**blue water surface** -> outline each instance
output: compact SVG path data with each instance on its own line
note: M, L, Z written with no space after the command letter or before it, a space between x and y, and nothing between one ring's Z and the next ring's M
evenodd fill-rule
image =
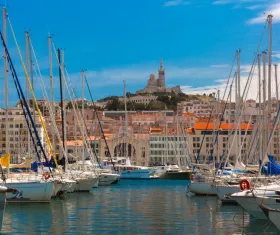
M252 218L237 205L223 205L218 201L216 197L208 197L186 196L186 189L187 181L163 180L123 180L117 185L97 188L93 189L91 193L78 193L68 194L66 199L55 199L47 204L32 203L18 204L7 203L3 227L2 234L200 234L279 234L276 228L267 221L257 220Z

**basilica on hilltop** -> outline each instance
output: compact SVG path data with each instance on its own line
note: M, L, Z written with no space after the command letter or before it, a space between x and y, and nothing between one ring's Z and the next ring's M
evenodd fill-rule
M165 85L165 68L164 70L162 59L160 62L160 67L158 70L158 78L156 78L156 76L154 73L150 74L150 78L148 80L146 87L143 89L136 91L137 94L146 93L165 92L174 92L177 94L182 92L179 85L175 87L171 88L167 88Z

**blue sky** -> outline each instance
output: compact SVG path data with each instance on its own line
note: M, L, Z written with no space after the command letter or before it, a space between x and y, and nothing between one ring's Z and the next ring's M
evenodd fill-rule
M222 86L221 80L227 78L236 49L241 48L242 52L241 59L244 75L252 62L267 14L273 9L273 49L274 53L273 62L278 62L280 58L280 4L273 0L181 0L106 0L60 1L50 0L46 1L30 0L21 1L15 0L2 0L0 3L7 4L10 19L13 25L22 53L24 53L24 30L30 30L33 45L47 86L48 86L48 58L47 35L51 32L56 47L64 48L66 68L79 97L81 88L80 75L81 69L86 69L94 99L98 99L110 95L121 95L123 91L123 79L127 81L128 91L133 92L144 87L151 72L156 72L162 57L166 71L166 82L168 86L181 85L186 93L209 93ZM25 86L23 74L10 32L8 44L22 81ZM14 94L14 86L10 81L10 105L14 104L17 98ZM260 50L267 50L267 40L265 36ZM35 86L37 99L43 95L38 86ZM57 83L54 97L59 98L57 77L55 77ZM57 65L53 65L57 76ZM2 76L0 82L4 82Z

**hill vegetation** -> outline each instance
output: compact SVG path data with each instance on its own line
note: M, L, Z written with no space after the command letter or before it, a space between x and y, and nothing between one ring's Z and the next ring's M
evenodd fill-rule
M189 95L182 93L177 94L173 92L171 93L166 93L140 94L143 96L147 96L154 95L158 97L156 101L153 101L146 105L141 103L137 103L130 101L130 97L136 96L136 94L128 93L127 94L127 110L131 111L150 110L164 110L166 109L175 111L177 108L177 104L183 101L198 100L200 100L206 102L211 100L212 96L213 95L206 96L205 94L201 95ZM98 101L109 101L106 106L105 110L113 111L117 111L124 110L124 102L119 100L119 96L110 96Z

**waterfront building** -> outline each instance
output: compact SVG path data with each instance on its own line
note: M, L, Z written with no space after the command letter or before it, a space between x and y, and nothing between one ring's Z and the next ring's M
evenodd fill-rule
M211 161L220 162L220 158L229 156L230 161L234 163L238 156L241 156L241 159L245 160L248 156L250 144L253 128L253 124L241 123L240 126L240 136L238 130L238 135L233 134L236 130L236 125L232 123L223 123L220 125L212 119L209 123L207 118L203 119L197 119L194 124L194 128L188 130L189 151L193 154L193 161L195 161L195 157L199 154L199 162L206 162ZM218 138L216 144L213 149L213 145L215 141L217 131L219 131ZM212 149L213 151L212 158L211 160L210 157ZM254 150L251 154L257 154ZM204 135L205 135L204 141L202 142ZM239 146L242 146L239 152Z
M84 157L86 161L87 160L90 159L90 155L85 147L85 156L83 156L84 150L83 152L84 147L82 139L77 139L75 140L70 140L66 141L67 150L68 158L69 161L82 161ZM100 137L98 137L90 136L87 141L89 141L90 145L92 148L93 154L95 155L96 159L101 160L99 159L100 143Z
M213 106L213 102L209 101L193 100L189 100L191 101L183 101L177 104L178 111L178 115L183 115L183 113L194 113L196 116L201 117L205 117L210 116Z
M0 150L1 154L6 153L6 136L7 136L8 140L9 148L9 152L11 155L11 163L21 163L23 160L23 158L30 157L35 160L37 158L35 154L33 144L28 145L28 141L32 141L28 137L29 130L28 130L25 118L21 107L12 107L8 109L8 120L6 120L5 111L4 109L0 109ZM35 122L38 134L41 141L45 149L47 156L49 155L49 149L45 142L45 137L42 125L37 112L35 112ZM8 125L9 129L6 135L6 125ZM32 114L33 117L33 110L31 110ZM27 148L30 146L30 149Z
M150 162L152 165L163 164L176 164L179 166L186 166L186 162L188 162L189 157L188 148L188 144L187 137L180 131L176 134L176 128L170 128L165 132L163 128L150 128Z
M123 132L119 130L119 133L115 134L105 134L107 143L111 154L111 158L122 157L129 157L132 165L148 166L150 162L150 134L133 134L129 131L128 138L125 137ZM99 159L105 159L109 160L109 156L108 149L106 146L104 139L101 138L99 144ZM128 144L128 152L127 156L125 154L126 144Z

